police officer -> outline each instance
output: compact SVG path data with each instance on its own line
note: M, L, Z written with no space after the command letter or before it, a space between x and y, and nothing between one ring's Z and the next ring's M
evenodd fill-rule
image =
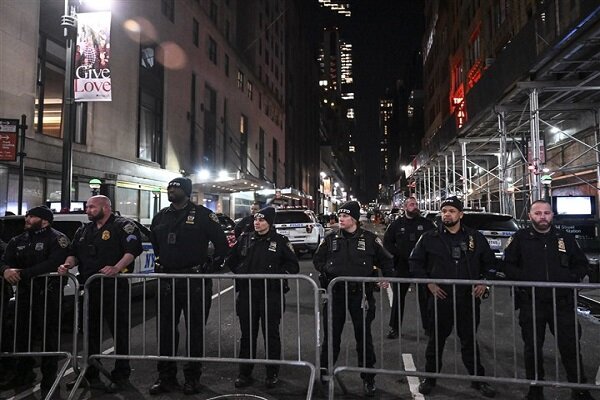
M579 247L573 235L558 229L552 225L553 215L551 205L543 200L536 200L530 207L529 216L532 226L516 231L504 252L504 270L508 279L522 281L557 282L579 282L586 274L588 263L585 255ZM543 349L546 326L555 334L563 365L567 373L568 382L586 382L581 353L578 353L578 341L582 330L576 319L576 307L571 289L556 289L556 310L553 305L553 293L551 288L536 288L534 303L531 288L517 289L517 305L520 309L519 318L524 347L526 378L532 380L544 380ZM525 399L534 400L544 399L543 386L531 386ZM587 400L594 399L587 390L572 390L572 399ZM535 368L537 354L537 374ZM556 323L557 332L553 332Z
M397 218L387 229L385 233L383 242L386 249L394 256L396 276L403 278L410 277L408 259L416 243L423 233L435 228L433 223L427 219L421 216L417 201L414 197L408 197L404 203L404 215ZM387 337L391 339L397 338L399 334L400 322L404 316L405 300L406 295L410 286L409 283L398 283L392 285L393 295L393 301L389 324L390 329L388 333ZM419 286L419 302L423 327L427 330L427 290L425 285ZM398 308L400 305L400 321L398 317Z
M69 241L65 235L52 228L53 215L51 210L43 205L27 211L25 219L25 232L10 240L0 263L0 269L5 280L12 285L17 285L16 300L16 352L30 352L32 344L29 340L30 336L37 337L40 332L45 332L45 336L42 340L42 351L49 352L58 351L59 317L59 307L63 280L59 277L35 278L43 274L54 272L68 254ZM17 357L14 377L8 386L16 387L30 384L36 379L33 371L34 359L30 357ZM42 381L40 385L43 399L47 395L57 375L58 358L54 356L43 356L41 362Z
M339 231L333 231L324 238L314 255L313 261L316 269L322 274L321 282L324 289L332 279L342 276L355 277L372 277L375 266L379 267L385 276L393 276L393 257L383 246L382 242L375 234L360 227L360 204L354 200L344 204L338 209L339 223ZM376 308L372 284L366 284L363 293L363 284L359 282L348 282L346 291L346 283L337 284L333 289L332 304L333 336L333 364L337 361L340 350L341 337L346 315L345 304L350 313L354 329L359 366L373 367L376 361L371 334L371 324L375 317ZM321 366L328 366L327 306L323 312L324 339L321 355ZM372 397L376 390L373 374L361 373L365 395ZM366 309L366 316L363 322L363 309ZM365 353L366 359L362 360Z
M151 225L151 239L156 257L155 272L178 274L212 273L218 271L228 250L226 238L216 215L209 209L191 202L192 183L188 178L180 177L172 180L168 185L168 198L171 203L169 207L162 209L154 218ZM212 284L210 279L169 279L159 280L159 353L164 356L177 356L178 336L177 325L182 312L186 320L189 354L193 357L201 357L203 353L203 335L211 304ZM179 386L176 379L177 367L175 361L159 361L157 367L159 375L158 380L150 387L150 394L154 395L171 391ZM188 362L184 367L184 393L190 395L199 392L199 380L201 373L201 364L197 362ZM211 261L207 255L209 240L214 246L214 254Z
M86 213L90 222L78 229L71 244L70 254L58 269L59 274L63 274L73 267L78 266L80 284L84 285L91 276L97 274L103 274L102 279L96 279L88 285L89 301L88 323L89 329L88 343L90 354L99 354L101 345L100 328L104 319L115 341L115 354L129 355L129 312L130 306L129 285L127 280L114 278L121 273L133 272L135 258L142 253L142 242L139 230L133 221L112 213L112 206L109 198L102 195L90 197L86 204ZM111 374L111 382L107 385L100 379L98 367L90 365L86 371L84 384L91 388L112 392L128 381L131 371L129 361L125 359L116 359ZM116 332L115 329L115 312L116 314ZM72 387L73 382L66 387Z
M252 232L254 229L254 216L260 209L260 204L257 202L253 202L250 208L251 214L243 218L236 224L234 228L234 232L236 239L244 232Z
M494 269L495 257L483 235L474 229L461 225L463 206L461 201L455 197L449 197L441 203L442 224L439 228L425 233L421 236L409 258L410 271L416 278L477 280L486 278L488 271ZM428 325L430 334L426 350L426 372L437 372L441 370L444 345L455 323L457 334L461 342L462 361L471 375L484 376L485 372L480 360L479 348L473 330L474 322L477 329L480 319L480 300L487 292L486 285L440 285L430 282L427 286L432 295L428 302ZM486 382L472 382L471 387L477 390L486 397L495 397L495 390ZM418 387L421 394L428 395L436 384L436 378L425 378Z
M285 290L285 286L278 280L256 280L240 281L236 288L239 289L237 308L242 334L240 341L240 358L256 358L256 346L259 323L263 334L268 359L277 360L281 358L281 347L279 327L283 311L281 307ZM297 274L299 270L299 263L293 248L287 237L279 234L272 228L276 213L274 207L266 207L254 214L254 231L243 233L231 251L225 263L234 273L243 274ZM235 382L235 386L239 388L249 386L253 381L252 375L253 364L245 363L240 365L239 375ZM268 389L274 387L278 382L279 365L267 364L265 382Z

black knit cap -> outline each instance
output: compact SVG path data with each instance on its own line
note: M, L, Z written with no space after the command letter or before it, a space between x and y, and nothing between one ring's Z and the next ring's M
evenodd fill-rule
M189 178L181 177L177 177L169 182L167 188L173 187L177 187L182 189L186 195L187 197L191 197L192 189L192 183L190 179Z
M349 201L340 206L340 207L337 212L339 216L339 214L344 213L349 215L357 221L361 220L360 219L360 204L356 201Z
M462 212L463 210L463 204L456 196L452 196L445 199L441 204L440 209L444 207L445 206L451 206Z
M275 218L275 214L276 214L275 208L269 206L264 208L260 210L256 213L254 214L254 218L255 220L261 218L265 220L269 225L270 226L272 226Z
M41 218L51 223L53 222L53 214L51 210L47 207L45 206L39 206L31 209L27 211L26 216L29 215Z

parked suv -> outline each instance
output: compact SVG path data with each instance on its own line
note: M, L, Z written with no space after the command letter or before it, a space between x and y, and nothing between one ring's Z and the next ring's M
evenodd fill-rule
M502 259L504 249L507 245L509 238L520 228L518 223L511 215L485 212L469 211L465 211L461 223L471 228L476 229L486 237L491 249L495 254L496 258ZM421 213L425 218L430 219L434 224L438 225L440 218L439 211L425 211Z
M323 224L319 223L313 211L301 209L277 209L274 224L276 231L281 234L288 237L297 253L307 252L312 254L317 248L321 240L324 236L324 229Z

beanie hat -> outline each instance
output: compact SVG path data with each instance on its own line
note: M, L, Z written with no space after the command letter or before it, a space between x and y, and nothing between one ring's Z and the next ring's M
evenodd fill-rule
M455 208L462 213L463 209L463 204L456 196L452 196L445 199L441 204L440 209L444 207L445 206L451 206Z
M349 215L357 221L361 220L360 219L360 206L358 202L356 201L351 201L344 203L338 210L338 215L342 213L348 214Z
M47 207L45 206L39 206L31 209L27 211L26 216L29 215L41 218L51 223L53 222L53 214L51 210Z
M192 183L190 179L189 178L181 177L177 177L169 182L167 188L174 187L176 187L181 188L186 195L187 197L191 197L192 189Z
M272 226L275 218L275 214L276 214L275 208L269 206L264 208L260 210L256 213L254 214L254 218L255 220L261 218L265 220L269 225L270 226Z

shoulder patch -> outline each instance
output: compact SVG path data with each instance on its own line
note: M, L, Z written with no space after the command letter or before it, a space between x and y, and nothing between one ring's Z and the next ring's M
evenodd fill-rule
M211 212L208 216L210 219L218 224L219 224L219 220L216 214Z
M286 244L289 249L293 252L295 252L295 251L291 242L288 241Z
M514 235L513 235L508 238L505 248L506 247L508 247L510 245L513 240Z
M135 225L132 223L130 222L123 226L123 230L128 234L130 234L134 232L135 230Z
M61 248L65 248L69 246L69 240L66 236L60 235L62 236L58 236L57 241L59 245Z
M379 237L375 237L375 242L379 245L383 247L383 243Z

